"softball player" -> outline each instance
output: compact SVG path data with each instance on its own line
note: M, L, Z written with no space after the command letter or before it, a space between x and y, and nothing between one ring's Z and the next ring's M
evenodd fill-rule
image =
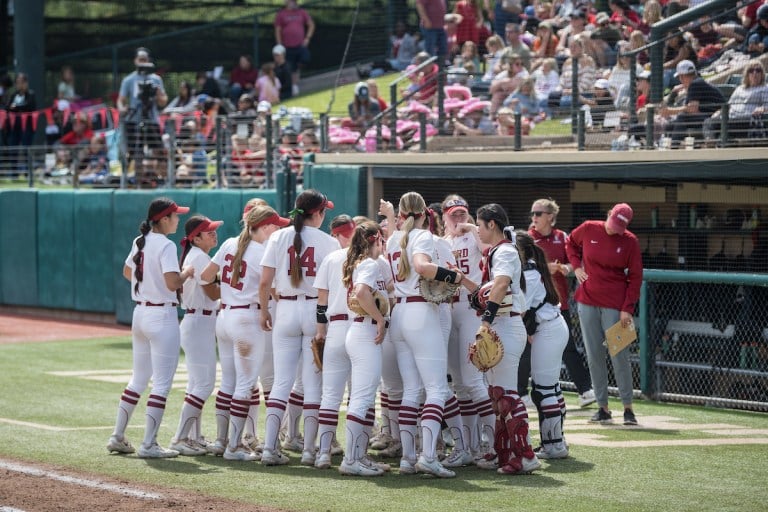
M399 212L402 222L401 228L391 236L387 243L387 253L395 280L396 305L393 312L390 336L397 350L397 357L404 388L399 417L400 432L403 451L400 467L401 475L422 472L445 478L456 476L454 472L444 468L436 456L436 445L441 432L444 403L450 392L446 381L447 367L445 345L440 332L435 329L440 320L437 306L427 302L418 292L418 281L420 277L462 283L463 274L437 265L431 261L435 254L435 246L432 234L424 229L427 209L423 197L415 192L409 192L400 197ZM417 461L415 443L420 396L423 384L426 396L421 418L422 438L422 452Z
M301 366L304 388L304 449L301 459L302 464L314 465L319 412L321 397L321 376L313 364L310 342L316 331L316 291L313 286L318 267L326 256L341 247L336 240L319 229L325 217L326 209L332 209L334 204L321 193L310 188L298 196L292 214L294 218L294 228L281 230L270 237L262 262L263 270L259 291L261 309L261 325L264 330L274 329L273 346L275 370L274 385L267 403L265 443L261 463L268 466L286 464L290 460L277 449L278 433L296 374L297 365ZM274 325L267 307L273 280L278 298Z
M319 452L315 461L315 468L326 469L331 466L332 445L337 431L339 410L342 402L344 390L350 373L350 365L344 342L352 316L347 307L347 290L342 282L342 266L347 256L347 248L357 225L348 215L338 215L331 223L331 235L338 240L342 248L329 254L322 262L315 278L314 285L318 292L316 336L326 339L323 354L322 391L318 422Z
M531 397L538 411L541 445L535 452L539 459L567 458L568 452L563 433L563 419L560 406L562 395L559 384L560 371L563 352L568 341L568 327L560 312L558 292L548 268L546 256L541 248L537 246L533 238L524 231L517 231L516 236L516 245L522 260L526 261L524 275L526 284L525 299L527 314L536 316L536 331L530 334L532 387Z
M260 307L258 300L259 285L261 280L261 261L264 251L264 243L274 231L289 224L290 220L280 217L271 207L257 206L248 212L243 230L240 235L226 240L203 273L203 279L207 281L214 279L217 273L221 270L221 308L216 327L222 371L221 394L230 397L228 445L223 453L224 459L246 461L257 460L259 456L243 444L243 433L252 399L252 391L256 384L263 359L264 349L263 333L256 310ZM221 444L228 435L222 416L217 415L217 444Z
M452 379L454 391L458 400L462 421L461 442L444 462L445 467L455 467L474 463L475 457L481 458L488 452L487 448L480 449L481 436L489 440L493 439L495 417L492 406L482 374L469 361L467 357L468 350L480 325L480 319L474 309L470 306L468 294L461 289L453 298L453 307L451 311L451 329L448 348L448 366ZM458 267L469 280L475 283L481 283L482 275L481 267L482 251L487 247L479 239L477 226L470 221L468 203L459 195L448 195L442 203L443 218L447 240L451 246Z
M514 243L514 231L507 226L508 218L504 209L498 204L489 204L477 209L479 239L484 243L491 245L488 260L484 263L483 282L493 282L485 309L481 317L481 324L496 331L504 344L504 355L499 364L486 374L490 388L489 392L497 415L495 438L496 461L489 459L477 462L478 466L486 469L495 468L502 474L529 473L539 468L541 464L534 453L529 440L527 411L516 390L519 360L528 339L521 316L525 309L525 285L518 251Z
M115 428L107 445L108 451L128 454L136 451L125 437L125 430L142 393L152 378L153 387L147 403L145 436L138 450L138 456L144 458L164 458L177 456L179 452L159 446L156 439L178 362L180 342L180 334L176 307L178 303L176 292L188 278L194 276L194 267L186 267L180 273L175 245L166 236L176 232L179 221L178 215L187 213L190 208L180 206L168 198L157 198L150 203L147 216L140 226L141 235L134 240L129 254L125 261L123 275L131 284L132 299L136 302L132 320L133 373L129 383L123 392L119 403Z
M224 223L220 221L213 221L201 215L194 215L185 224L185 238L180 242L183 248L180 263L181 267L186 263L195 269L195 278L186 280L182 289L182 303L185 308L185 314L180 326L181 346L184 351L189 378L179 424L176 434L172 440L170 448L177 451L182 455L203 455L207 453L206 446L198 441L201 437L200 421L203 407L214 388L216 373L216 341L215 332L220 290L217 282L210 283L203 281L201 275L212 259L208 254L218 243L216 229Z
M381 346L389 323L374 302L373 292L378 291L386 295L386 283L377 260L382 251L383 241L378 224L370 220L357 226L344 262L342 282L350 292L355 294L366 315L354 317L346 335L345 344L351 367L351 379L350 396L346 421L346 446L344 459L339 468L340 474L363 476L381 476L385 470L367 457L368 443L374 421L373 410L376 392L381 376Z

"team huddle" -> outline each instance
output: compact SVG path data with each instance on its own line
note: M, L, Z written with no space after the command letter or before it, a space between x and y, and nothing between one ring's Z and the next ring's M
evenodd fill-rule
M398 207L381 200L382 223L338 214L331 222L331 235L320 229L333 203L319 191L306 190L297 197L291 219L283 218L262 200L251 200L244 209L241 235L225 240L212 257L208 254L218 245L216 230L222 223L195 214L186 222L181 259L167 235L175 232L185 208L164 197L153 201L125 263L123 276L131 282L133 301L133 376L120 398L116 426L107 446L109 452L134 453L124 433L134 409L151 378L154 383L147 405L145 434L137 456L152 458L214 454L236 461L260 461L265 467L290 463L284 449L301 452L300 464L326 470L332 466L332 455L344 454L337 470L344 475L379 476L392 469L381 457L400 458L399 474L425 473L444 478L455 477L454 468L472 465L510 475L530 473L541 468L540 459L564 459L569 453L563 430L566 407L558 382L563 357L570 329L561 311L561 294L552 274L567 274L572 268L549 259L533 235L510 227L506 211L498 204L483 205L472 219L467 201L454 194L429 209L420 193L409 192L401 196ZM182 347L189 375L179 426L168 449L158 445L157 435ZM527 409L518 391L520 358L530 346L531 399L539 414L540 447L532 447ZM215 386L217 347L222 381L215 395L216 439L208 442L202 434L201 413ZM345 389L348 395L343 448L335 441ZM257 436L262 392L266 406L263 444ZM379 428L374 437L376 393L380 397ZM443 447L443 431L450 432L450 454ZM176 308L180 303L186 314L179 325Z

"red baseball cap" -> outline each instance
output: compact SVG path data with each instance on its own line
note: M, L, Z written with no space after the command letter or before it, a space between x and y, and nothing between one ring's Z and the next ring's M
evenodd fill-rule
M627 203L619 203L612 208L611 213L607 221L608 227L613 231L619 234L623 234L626 230L627 227L632 220L633 216L633 210Z

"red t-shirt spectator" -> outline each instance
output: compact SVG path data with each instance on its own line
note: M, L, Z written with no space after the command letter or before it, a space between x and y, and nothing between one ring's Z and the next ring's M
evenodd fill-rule
M437 77L439 70L438 64L432 64L427 66L423 72L423 74L418 83L422 88L416 93L415 98L418 101L424 103L428 103L432 101L437 91L438 82Z
M462 20L457 27L456 37L458 46L460 46L467 41L471 41L478 45L480 41L477 11L471 0L459 0L454 7L454 13L458 14L462 16Z
M77 131L73 130L65 134L59 141L60 144L67 145L76 145L85 142L90 141L94 134L92 128L87 128L82 132L77 134Z
M275 28L279 27L281 31L281 43L287 48L296 48L302 46L306 35L306 27L311 23L311 17L306 11L300 8L293 9L283 8L277 14L274 22Z
M447 11L446 8L446 4L445 0L417 0L417 3L423 7L426 14L426 18L428 19L432 29L439 29L443 27L445 15Z
M254 68L247 70L243 70L239 65L232 70L229 83L234 84L236 83L241 85L241 87L251 89L254 85L254 84L258 78L258 70Z

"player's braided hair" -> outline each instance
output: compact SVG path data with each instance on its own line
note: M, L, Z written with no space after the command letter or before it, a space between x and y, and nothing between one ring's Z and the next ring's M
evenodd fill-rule
M134 286L134 292L138 293L139 285L143 280L143 268L144 258L143 249L146 243L145 237L151 230L153 225L161 219L155 221L151 220L157 215L169 208L174 202L170 199L165 197L161 197L153 200L150 204L148 209L147 218L141 224L139 228L141 235L135 241L138 250L132 260L135 266L134 275L136 278L136 283Z
M403 281L407 279L410 274L410 268L406 252L409 239L409 233L414 227L417 218L422 217L427 209L426 204L422 196L417 192L411 191L402 196L399 203L399 213L403 221L400 229L404 234L400 242L402 253L399 263L398 273L397 277L399 281Z
M291 256L290 274L291 284L294 288L298 288L303 279L303 275L301 267L302 245L301 232L303 229L305 220L315 213L320 213L324 210L327 203L327 199L324 194L312 189L308 189L303 192L296 198L295 205L295 209L291 212L293 219L295 231L293 245L294 252Z
M268 206L258 205L248 211L245 217L244 226L239 235L237 249L232 261L232 272L230 280L230 286L237 287L240 278L244 277L241 269L243 256L252 239L250 235L258 229L260 223L264 220L276 214L275 210Z
M488 229L494 229L501 233L508 240L513 240L514 229L510 227L507 213L501 205L494 203L490 203L479 208L476 213L478 220L482 220L487 224L492 221L494 222L494 227ZM522 270L521 271L519 286L522 291L526 292L526 285L524 276Z
M342 280L344 285L348 288L351 286L353 273L359 263L369 256L372 245L378 241L382 235L380 227L378 223L369 220L361 224L356 227L349 246L346 259L343 265L343 273Z
M546 293L543 301L554 305L558 305L560 300L555 284L549 271L546 256L542 249L536 245L534 240L527 232L520 230L516 230L516 245L522 261L533 261L543 281Z

